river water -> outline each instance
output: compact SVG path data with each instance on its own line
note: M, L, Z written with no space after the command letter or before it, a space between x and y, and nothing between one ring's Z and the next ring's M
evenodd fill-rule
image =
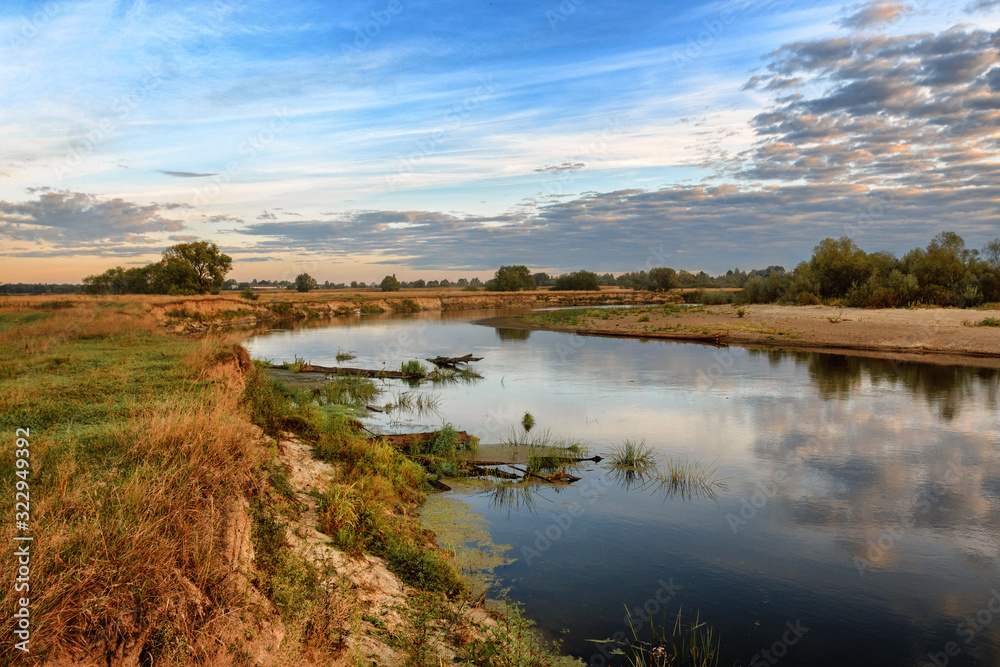
M696 611L722 637L722 665L1000 665L1000 382L997 371L825 354L712 347L688 343L583 337L553 332L496 329L471 323L485 312L353 317L258 335L248 345L252 355L279 361L301 357L317 364L396 369L403 360L475 353L483 380L471 385L421 386L417 391L437 396L440 413L378 423L379 427L404 431L440 428L444 418L488 443L500 442L529 410L540 432L589 445L590 453L603 455L624 440L645 441L661 458L712 466L724 485L709 493L669 493L657 485L631 482L603 462L578 468L579 482L563 488L540 487L512 507L485 493L466 492L461 499L486 518L494 543L510 545L513 562L495 572L498 582L547 636L562 638L564 650L594 665L617 664L606 639L633 635L628 622L644 627ZM381 404L409 387L390 382ZM338 365L338 349L355 353L358 358Z

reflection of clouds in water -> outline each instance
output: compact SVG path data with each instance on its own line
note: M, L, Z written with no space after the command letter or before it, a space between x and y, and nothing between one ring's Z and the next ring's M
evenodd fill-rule
M951 421L949 432L943 434L937 415L897 395L881 395L876 391L862 399L871 401L866 409L856 409L851 401L822 402L798 401L792 411L783 406L760 406L756 413L758 440L751 446L756 456L784 472L784 479L771 503L770 517L778 523L834 531L851 554L883 567L898 565L900 543L915 541L925 543L945 539L950 547L970 556L996 555L998 544L994 531L1000 524L999 484L987 483L1000 477L1000 455L995 449L995 440L982 434L997 420L995 404L987 402L989 390L972 383L962 390L970 393L961 418Z

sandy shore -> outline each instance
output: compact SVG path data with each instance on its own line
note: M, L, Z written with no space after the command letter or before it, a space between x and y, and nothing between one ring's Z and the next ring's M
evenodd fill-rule
M732 304L671 313L659 308L618 311L611 317L597 311L570 324L540 322L531 317L519 316L481 320L483 324L516 328L542 329L578 332L589 330L627 337L673 338L687 335L724 334L721 342L745 346L807 349L949 364L960 364L1000 368L1000 328L969 326L986 318L1000 318L1000 310L966 310L935 308L874 310L812 306L753 305L744 307L744 317L740 318Z

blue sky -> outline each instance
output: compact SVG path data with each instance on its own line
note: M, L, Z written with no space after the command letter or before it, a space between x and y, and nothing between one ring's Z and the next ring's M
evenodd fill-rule
M713 272L799 262L822 237L850 235L865 249L904 252L946 228L960 232L974 248L999 235L1000 1L842 3L772 0L703 2L421 2L406 0L338 3L255 0L162 1L54 0L4 3L0 20L0 281L77 281L89 273L154 261L168 245L200 238L215 241L234 258L233 277L289 278L304 270L324 281L374 280L390 272L403 277L488 276L501 264L524 263L536 270L631 271L662 265Z

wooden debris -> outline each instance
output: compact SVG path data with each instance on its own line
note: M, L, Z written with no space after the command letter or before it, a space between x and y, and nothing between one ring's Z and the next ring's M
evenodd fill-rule
M432 443L439 435L441 431L435 431L431 432L426 432L402 434L391 434L377 436L386 440L391 445L400 449L407 450L411 449L414 445L418 445L417 449L422 449L422 446ZM464 431L457 431L457 437L456 444L464 445L469 443L475 438Z
M437 480L433 479L428 479L429 483L432 487L441 491L450 491L451 487Z
M337 375L353 375L379 379L383 378L390 379L425 379L426 375L419 373L406 373L399 371L383 370L376 370L341 367L329 367L306 364L301 367L300 372L319 372Z
M466 363L477 361L481 361L484 357L474 357L471 353L458 357L451 357L439 356L432 358L426 358L426 360L440 367L454 368L458 364Z

